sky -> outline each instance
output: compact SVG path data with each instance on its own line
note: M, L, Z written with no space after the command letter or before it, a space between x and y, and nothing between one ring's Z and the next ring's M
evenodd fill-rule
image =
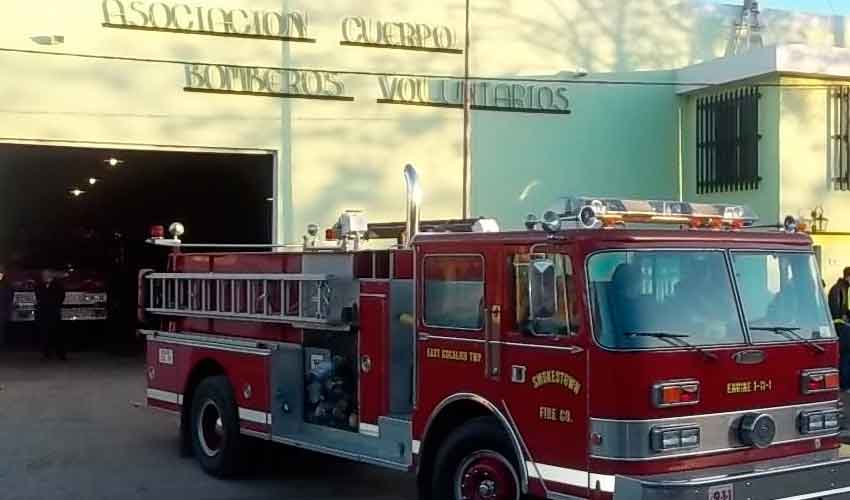
M760 0L759 3L762 9L769 8L810 12L831 15L850 15L850 0ZM739 3L743 4L743 1L725 0L712 0L718 3L728 4L733 3Z

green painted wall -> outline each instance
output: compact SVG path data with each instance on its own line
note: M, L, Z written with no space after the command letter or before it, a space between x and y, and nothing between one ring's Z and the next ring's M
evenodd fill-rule
M649 198L677 198L677 97L672 86L643 86L569 84L572 114L565 116L525 115L509 113L473 112L471 205L473 215L496 217L507 228L520 228L526 215L532 213L539 215L560 196L576 194ZM586 79L662 81L672 81L672 72L633 72L625 76L611 75L588 75Z
M759 188L754 190L700 194L696 193L696 104L698 98L719 94L742 87L740 86L727 86L713 89L709 92L699 92L680 97L683 114L682 143L682 164L683 198L690 201L747 204L759 215L761 222L766 224L777 223L781 220L779 199L780 187L780 137L779 130L780 102L779 91L776 87L761 87L762 96L759 107L759 126L762 137L759 147L759 174L762 178ZM778 77L771 77L752 83L778 83Z

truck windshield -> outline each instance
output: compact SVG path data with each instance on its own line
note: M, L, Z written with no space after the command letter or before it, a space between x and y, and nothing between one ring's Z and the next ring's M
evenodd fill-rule
M751 338L756 343L789 341L799 337L808 340L814 340L834 337L826 303L820 283L814 254L801 253L733 252L733 265Z
M737 344L745 343L724 252L719 251L619 251L594 254L588 262L589 287L594 315L595 335L602 346L618 349L633 349L671 347L671 339L683 339L677 344L697 346Z

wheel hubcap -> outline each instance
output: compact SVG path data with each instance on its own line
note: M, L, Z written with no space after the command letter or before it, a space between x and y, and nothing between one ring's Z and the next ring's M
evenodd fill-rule
M206 400L203 405L198 417L198 436L201 447L206 455L212 457L216 456L221 450L226 436L220 410L212 400Z
M472 455L462 462L455 481L455 495L458 500L515 500L519 498L519 483L513 466L501 454L491 451L481 451Z

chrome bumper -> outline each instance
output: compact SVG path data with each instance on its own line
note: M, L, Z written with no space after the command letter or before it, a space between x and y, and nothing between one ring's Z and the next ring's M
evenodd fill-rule
M839 457L838 450L752 463L742 465L704 470L697 474L692 472L636 477L620 476L616 478L614 500L731 500L735 499L768 500L829 500L850 499L850 457Z

